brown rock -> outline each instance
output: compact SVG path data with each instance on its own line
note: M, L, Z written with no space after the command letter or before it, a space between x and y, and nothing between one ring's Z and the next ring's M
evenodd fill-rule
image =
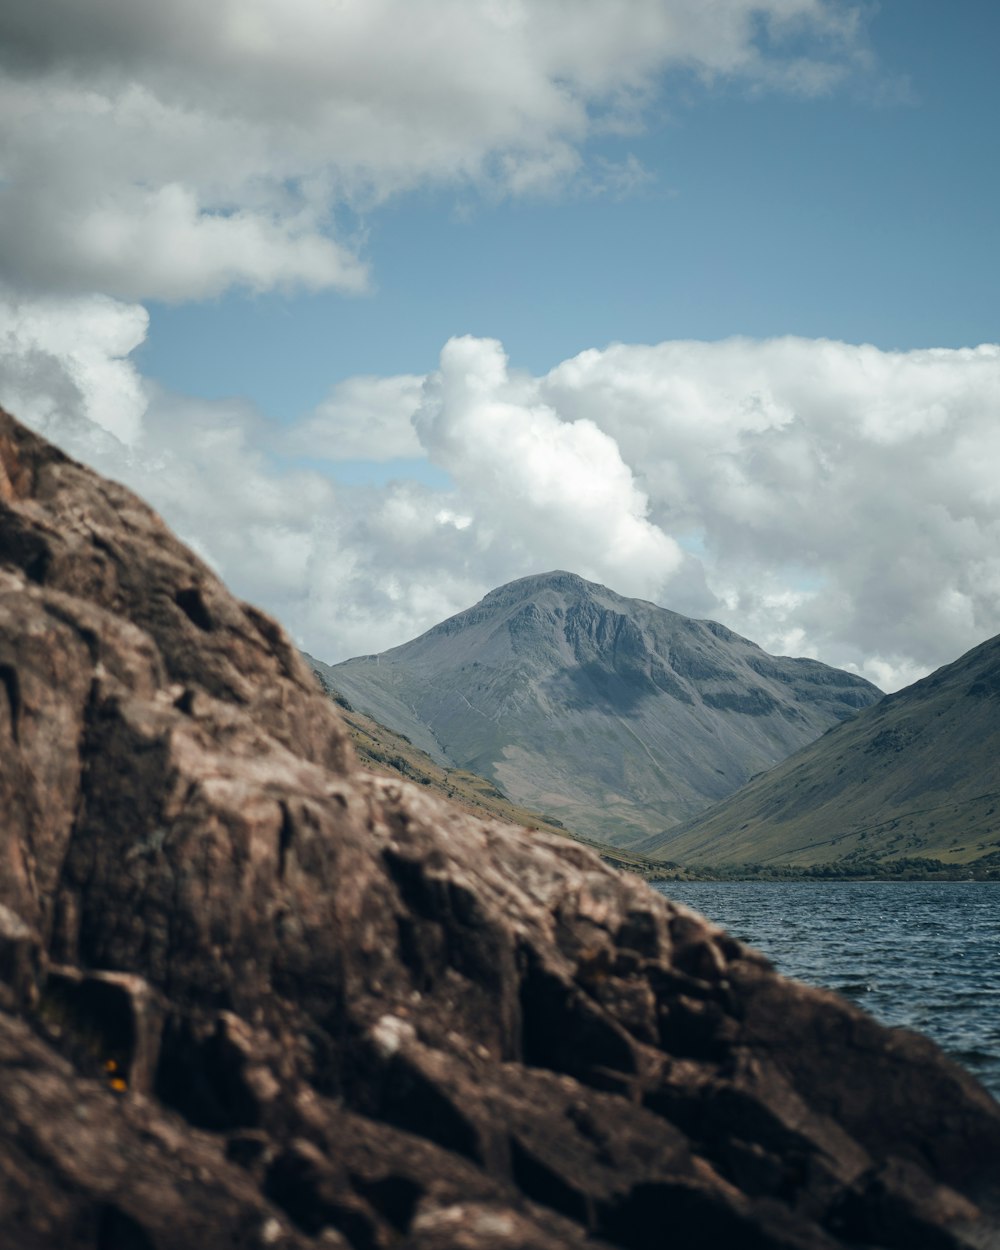
M11 909L0 903L0 1006L8 1010L34 1006L37 1000L37 988L41 975L42 956L38 935Z
M301 1246L455 1248L600 1246L784 1247L988 1245L997 1232L1000 1107L922 1037L884 1029L834 996L782 980L756 953L570 842L475 819L407 784L361 772L336 714L277 625L234 599L140 502L0 415L0 1233L17 1250Z

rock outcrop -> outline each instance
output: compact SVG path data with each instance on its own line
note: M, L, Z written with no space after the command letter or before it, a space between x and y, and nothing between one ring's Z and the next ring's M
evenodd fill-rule
M277 625L230 595L144 505L0 415L0 1243L15 1250L192 1250L196 1247L328 1247L496 1250L508 1247L950 1247L995 1244L1000 1107L968 1076L917 1035L887 1031L834 996L782 980L759 955L570 842L472 818L408 784L365 774L356 765L337 714Z

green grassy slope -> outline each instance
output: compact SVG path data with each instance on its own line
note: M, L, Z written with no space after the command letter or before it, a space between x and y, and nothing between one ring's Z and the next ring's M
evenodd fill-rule
M721 866L748 863L807 867L835 862L891 865L913 858L935 859L947 864L970 864L1000 854L1000 638L995 638L914 685L861 712L698 817L635 846L636 852L684 864Z

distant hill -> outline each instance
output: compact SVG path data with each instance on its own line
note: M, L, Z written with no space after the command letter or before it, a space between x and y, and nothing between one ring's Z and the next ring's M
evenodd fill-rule
M932 858L953 865L1000 859L1000 636L985 643L926 678L864 710L699 817L644 841L636 848L654 857L692 865L733 865L748 862L806 867L829 863L898 867L910 859Z
M385 652L330 666L314 661L314 667L352 704L408 738L444 767L466 769L487 778L513 802L553 816L581 834L623 847L686 819L735 790L835 724L878 699L881 692L863 679L808 659L775 658L718 623L693 620L641 600L629 599L572 574L556 572L513 581L411 642Z

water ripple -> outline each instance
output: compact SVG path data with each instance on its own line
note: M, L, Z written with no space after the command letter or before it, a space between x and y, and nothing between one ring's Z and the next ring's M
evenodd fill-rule
M1000 882L668 882L656 886L664 895L693 907L769 957L785 975L839 992L886 1024L918 1029L928 1035L1000 1097Z

